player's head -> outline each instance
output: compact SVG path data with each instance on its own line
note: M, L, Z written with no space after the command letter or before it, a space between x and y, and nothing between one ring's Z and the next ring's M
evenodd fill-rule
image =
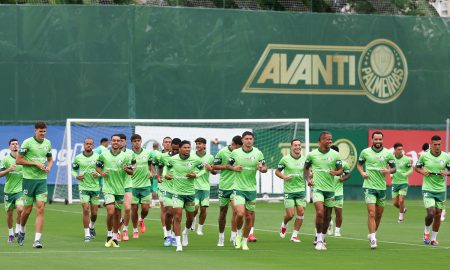
M231 146L232 150L237 149L241 147L243 143L242 142L242 137L239 135L237 135L233 137L232 140Z
M393 147L394 149L394 154L397 156L402 156L403 154L403 144L398 142L396 143L395 143Z
M291 149L292 153L295 153L293 154L299 155L301 152L301 143L300 139L294 138L296 139L291 140Z
M184 140L180 142L180 146L179 151L180 155L188 156L190 153L191 145L190 141Z
M330 132L326 131L322 131L319 136L318 143L319 141L319 146L320 148L325 150L329 150L331 146L333 141L332 140L332 135Z
M167 136L168 137L163 138L163 142L162 147L163 145L163 150L166 152L171 150L171 148L172 138Z
M17 139L15 138L13 138L9 140L9 150L12 152L17 152L19 148L19 143Z
M196 144L196 150L199 152L201 152L205 150L206 148L206 143L207 143L205 138L200 137L198 138L194 141Z
M142 141L142 137L138 134L133 134L130 139L133 149L137 149L135 150L141 149Z
M121 133L122 134L117 134L120 138L120 148L125 149L126 147L126 137L127 139L126 135Z
M114 151L115 150L121 149L121 139L119 134L115 134L111 136L111 147Z
M154 142L152 146L153 150L159 150L159 143L158 142Z
M371 137L372 139L372 146L377 149L378 149L382 148L383 144L383 133L380 131L376 131L374 132L373 132Z
M333 145L329 148L337 152L339 152L339 149L337 145Z
M104 146L104 147L108 147L109 140L107 139L109 138L104 137L100 140L100 144Z
M428 143L424 143L422 146L422 150L425 152L429 150L430 148L430 144Z
M175 139L171 140L171 147L170 145L172 153L174 155L175 155L179 153L180 149L181 139L177 138L173 138Z
M36 139L41 140L43 140L45 138L47 126L45 122L41 121L39 121L35 123L35 135Z
M431 139L430 148L431 152L437 154L441 152L441 137L437 135L433 135Z
M245 147L252 147L254 143L254 134L250 131L244 131L242 135L242 142Z
M93 139L88 137L89 138L85 138L83 145L84 151L88 153L92 152L94 146L94 142Z

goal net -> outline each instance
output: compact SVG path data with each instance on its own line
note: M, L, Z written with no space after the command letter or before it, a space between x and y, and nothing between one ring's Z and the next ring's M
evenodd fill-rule
M257 173L257 191L259 200L273 200L282 198L283 190L283 182L275 176L275 170L280 159L290 151L290 142L294 137L301 140L304 153L309 152L309 119L224 119L220 120L204 119L183 120L177 119L142 120L136 119L67 119L62 149L66 149L67 157L67 164L58 167L53 197L53 201L65 201L69 203L79 200L78 182L71 175L71 162L77 154L82 152L84 138L93 138L96 148L103 137L110 138L111 134L122 133L127 136L127 147L131 148L130 138L132 134L138 134L142 136L142 147L151 150L154 143L158 143L161 148L163 138L167 136L191 141L193 150L195 150L194 140L199 137L207 139L207 147L206 151L214 156L221 149L230 144L233 137L241 134L245 131L252 131L255 136L255 146L263 152L269 169L267 173ZM218 193L218 183L220 174L210 176L211 190L211 200L217 199Z

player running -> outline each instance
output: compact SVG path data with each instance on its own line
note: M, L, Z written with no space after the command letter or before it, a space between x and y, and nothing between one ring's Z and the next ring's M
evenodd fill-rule
M394 154L397 171L392 175L392 202L395 207L399 209L399 213L398 222L400 223L404 221L404 215L408 209L405 206L405 202L408 189L408 177L413 171L411 159L405 155L404 156L403 145L400 143L394 143Z

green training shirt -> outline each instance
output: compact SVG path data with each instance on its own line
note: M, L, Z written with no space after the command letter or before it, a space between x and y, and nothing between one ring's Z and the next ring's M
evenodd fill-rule
M336 176L334 177L335 181L336 188L335 192L335 196L343 196L344 193L343 188L344 182L340 182L340 180L339 180L341 176ZM343 176L349 174L350 174L350 169L348 165L345 161L342 161L343 175Z
M16 165L17 164L16 163L16 158L11 154L7 156L1 161L0 166L0 171L4 171L11 167L11 166L15 164L16 166L15 170L11 171L5 175L5 179L4 193L8 194L12 194L17 193L22 191L23 166L22 165Z
M44 140L40 142L35 137L31 137L23 141L19 154L23 156L25 160L33 162L37 162L42 164L46 164L48 158L53 156L51 152L52 148L51 142L47 139L44 138ZM35 166L27 166L23 166L23 178L30 180L47 180L47 173Z
M304 192L306 187L304 177L304 165L306 158L301 155L297 158L293 157L291 153L283 157L280 161L277 168L278 171L283 172L284 175L293 177L288 181L283 180L284 192L285 193Z
M199 170L204 170L204 167L202 163L202 160L195 155L190 155L184 159L179 155L172 156L168 161L168 173L172 175L173 179L168 181L173 181L173 190L175 194L180 195L195 195L194 179L190 179L186 177L186 174L193 172L198 173Z
M311 167L313 174L313 180L314 184L313 188L323 191L330 192L334 192L336 188L335 183L334 176L330 174L330 170L337 170L342 167L342 162L339 153L332 149L323 154L319 149L315 149L307 155L305 163Z
M432 192L446 192L447 177L440 175L440 172L446 169L450 171L450 158L448 154L442 151L437 157L430 152L424 152L420 157L416 165L417 168L423 168L432 173L427 176L423 176L422 190Z
M378 151L374 151L373 147L365 148L361 153L358 161L361 165L365 165L365 172L369 175L368 179L364 179L363 188L366 188L378 190L386 190L386 175L380 172L381 169L386 169L388 165L391 169L395 167L395 159L393 154L388 150L384 148Z
M98 178L94 178L92 174L94 173L98 174L96 170L96 163L98 159L99 155L93 151L90 156L86 156L84 151L76 156L73 162L72 167L72 175L75 179L79 175L84 175L84 180L78 180L79 190L94 191L100 191L100 188Z
M209 180L210 176L210 172L207 170L202 168L202 169L196 171L197 176L194 180L194 186L196 190L210 190L210 182ZM205 155L204 156L200 156L195 153L195 152L191 154L194 155L200 159L203 165L208 164L213 166L214 158L211 154L205 153Z
M128 154L127 156L123 151L118 151L120 152L114 155L111 151L104 152L98 157L97 166L98 167L102 168L103 171L108 173L108 176L104 178L103 192L106 193L118 195L124 195L126 180L125 175L128 175L123 168L123 165L127 165L131 169L133 165Z
M233 190L234 188L234 178L235 172L230 170L225 169L220 171L219 185L219 189L224 190ZM226 165L231 156L232 151L230 146L229 146L222 148L216 155L214 161L214 165Z
M394 155L396 167L397 169L395 173L391 175L392 180L392 184L408 184L408 177L412 172L413 171L412 166L412 162L410 158L404 155L402 157L398 158Z
M241 148L234 150L231 154L228 164L236 166L242 166L242 170L239 172L235 172L235 189L241 191L256 191L256 181L257 166L259 162L265 163L264 157L262 152L255 147L254 147L247 153L241 146Z
M136 165L132 178L133 188L140 188L147 187L151 186L151 181L149 177L150 175L150 169L149 167L152 161L151 156L151 152L146 149L141 149L141 151L139 152L134 152L134 156L136 161Z

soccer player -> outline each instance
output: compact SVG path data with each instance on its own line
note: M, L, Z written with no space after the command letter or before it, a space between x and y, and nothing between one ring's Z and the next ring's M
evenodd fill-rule
M332 136L330 132L324 131L319 136L319 148L314 150L307 155L304 169L308 185L312 187L312 196L316 213L315 222L317 234L317 241L315 245L315 250L326 250L325 241L325 235L331 219L331 212L334 205L334 199L336 186L334 176L338 176L342 174L342 161L338 153L330 148L332 144ZM311 168L313 173L313 179L311 179Z
M372 135L372 146L363 150L360 155L357 166L357 168L364 180L363 187L368 213L368 224L370 247L372 249L376 249L377 247L376 233L379 227L384 210L386 195L386 176L389 174L394 174L396 171L395 159L393 154L388 150L383 147L383 133L380 131L375 131ZM364 171L363 165L365 165L365 169Z
M8 243L12 243L14 240L14 236L18 234L20 230L21 224L20 226L21 215L23 211L23 201L21 200L22 194L22 180L23 176L22 172L23 166L21 165L16 165L16 160L19 148L19 144L18 140L13 138L9 142L9 146L10 154L4 158L0 164L0 177L5 176L4 197L4 204L6 213L6 217L8 229ZM14 209L16 209L16 223L15 234L13 228L13 219Z
M180 144L180 152L179 154L168 159L167 163L168 171L164 178L173 182L173 205L174 225L174 229L177 247L175 251L182 251L184 246L188 246L188 234L193 222L195 207L195 195L194 180L197 176L197 170L203 170L204 166L211 167L207 164L203 164L201 159L194 155L190 155L191 146L189 141L183 140ZM185 209L186 217L186 225L183 231L183 238L181 243L181 230L182 210Z
M166 229L165 221L166 211L164 205L164 184L162 184L162 180L161 176L163 171L164 165L161 161L161 158L163 153L167 153L171 151L171 147L172 139L169 137L165 137L163 140L163 145L162 143L163 148L161 152L157 151L159 152L154 151L154 156L152 160L152 165L156 167L157 171L157 173L155 176L157 180L158 184L158 198L160 205L160 218L163 229L165 239L167 234Z
M350 169L348 165L345 161L342 161L342 165L343 171L342 175L334 177L336 185L334 200L335 221L336 227L335 225L334 237L341 237L341 228L343 220L343 209L344 197L343 182L350 178ZM327 232L328 236L333 234L333 228L332 221L331 219ZM335 144L329 147L339 153L339 149Z
M45 138L47 127L44 122L39 121L35 123L35 135L25 140L22 144L16 159L16 165L23 165L23 183L22 181L23 193L22 198L24 205L24 210L21 217L21 230L18 235L18 242L20 246L23 246L25 238L25 228L28 218L31 213L34 201L36 204L35 240L33 244L33 248L42 248L41 239L44 221L44 208L47 201L48 194L47 187L47 175L50 171L53 165L52 150L51 142Z
M99 155L103 153L104 152L110 150L108 149L109 143L109 139L105 137L104 137L100 140L100 144L96 149L95 147L94 152L98 154ZM98 178L98 179L100 190L100 194L103 186L103 179L100 175ZM98 207L101 208L101 207L100 203Z
M156 171L155 165L153 162L153 160L157 160L159 156L160 158L161 153L159 150L159 144L155 141L152 146L152 151L150 152L152 157L152 161L151 167L153 167L152 171L151 188L151 193L152 197L151 204L150 206L154 208L158 208L160 207L159 203L158 192L158 173L154 174L152 173Z
M280 237L285 239L288 222L297 214L291 239L290 240L295 243L301 242L298 238L298 234L304 219L304 213L306 206L306 189L304 177L304 170L305 156L301 156L301 142L298 138L291 141L291 149L290 154L285 156L279 161L277 170L275 172L276 176L283 180L284 194L285 199L284 200L285 212L284 219L281 225L280 232Z
M172 226L174 222L173 207L173 181L166 179L165 176L167 173L169 168L168 167L170 158L176 155L178 155L181 141L179 138L174 138L171 142L170 146L172 151L162 153L158 166L160 168L158 173L162 176L161 180L164 179L159 186L163 193L162 200L163 198L164 214L165 212L164 221L165 223L163 228L164 230L164 246L168 247L171 246L176 246L176 239L172 231Z
M447 177L450 176L450 159L449 155L441 150L441 137L435 134L431 139L430 147L430 151L423 153L420 157L416 164L415 169L416 172L423 175L423 183L422 188L424 204L426 209L425 228L423 238L423 243L435 246L439 245L437 237L441 221L441 212L445 207L447 183ZM432 228L431 239L430 238L430 231Z
M242 135L242 140L243 144L241 148L232 151L230 158L227 165L227 169L234 171L235 183L235 187L234 196L236 216L237 228L239 229L243 228L243 235L238 235L236 238L236 243L235 248L238 249L249 250L247 243L251 228L253 226L254 214L256 207L256 174L258 170L263 173L267 173L267 166L262 152L255 147L253 147L254 143L254 134L249 131L245 131Z
M405 207L405 201L407 193L408 187L408 177L413 171L411 159L405 155L404 156L403 145L400 143L394 143L394 154L397 171L392 175L392 202L395 207L399 209L399 216L398 221L400 224L404 219L404 215L408 209Z
M122 219L121 225L123 225L122 232L122 238L125 242L129 240L128 229L128 225L130 220L131 214L132 193L133 187L132 176L128 174L125 174L125 183L124 204L123 202L124 210L124 215ZM134 152L126 147L126 134L119 134L121 143L121 149L125 154L129 160L135 160ZM120 242L120 235L119 233L118 238Z
M142 148L142 138L138 133L131 136L132 151L135 153L136 165L132 178L133 184L132 211L133 234L133 238L139 238L139 232L137 226L139 222L139 228L141 233L145 233L146 229L144 221L149 211L151 199L151 183L150 179L152 174L151 171L155 169L151 167L152 157L150 151ZM141 204L141 214L138 213L139 208L139 204Z
M207 213L207 208L209 207L210 191L210 184L209 180L210 174L208 170L202 169L196 172L197 176L194 180L195 194L195 203L194 220L200 210L197 232L198 235L203 235L203 226L206 219ZM214 157L210 154L206 153L206 139L200 137L195 140L196 146L196 150L195 155L201 160L203 164L210 164L209 169L213 165ZM211 173L216 174L216 170L212 170ZM195 225L193 223L193 228Z
M85 242L89 242L96 237L95 224L97 217L100 194L100 187L97 178L100 176L96 170L96 163L99 155L93 151L94 142L92 138L86 138L83 145L84 151L77 155L74 160L72 166L72 176L77 179L80 193L80 200L83 212L83 225L85 235L84 238Z
M103 191L104 195L107 214L107 218L106 222L107 226L107 238L105 243L105 247L119 247L118 237L121 214L121 209L124 202L124 197L126 181L125 175L133 175L133 165L136 161L130 159L130 156L125 154L125 152L121 150L121 137L116 134L111 136L111 150L103 153L99 156L96 165L97 172L103 177L104 181Z
M230 240L234 245L237 235L236 214L234 210L233 196L234 190L234 172L227 169L227 164L232 152L242 146L242 137L238 135L233 137L230 145L221 149L216 155L214 161L213 170L221 170L219 181L219 202L220 210L218 222L219 224L219 238L217 246L222 247L224 246L224 241L225 237L224 233L226 224L226 218L228 210L228 206L231 202L232 211L232 215L231 236Z

